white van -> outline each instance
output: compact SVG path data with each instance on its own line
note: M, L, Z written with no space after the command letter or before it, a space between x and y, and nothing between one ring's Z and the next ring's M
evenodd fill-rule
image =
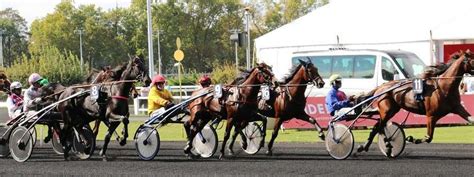
M320 89L308 87L305 93L311 96L324 96L328 93L330 86L328 79L332 74L339 74L343 78L341 90L348 95L364 93L368 92L380 85L384 83L392 80L410 78L416 77L423 72L425 65L414 53L399 50L395 51L369 50L356 50L338 49L336 50L316 51L294 52L292 59L292 65L298 65L300 59L304 61L310 60L318 69L319 73L323 78L326 83L324 88Z

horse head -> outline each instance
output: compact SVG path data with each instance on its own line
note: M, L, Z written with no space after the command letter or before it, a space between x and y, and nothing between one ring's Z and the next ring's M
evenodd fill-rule
M272 83L272 82L274 78L274 74L272 72L272 68L268 65L262 62L263 63L259 63L255 69L258 71L257 76L258 81L261 83Z
M313 82L318 88L320 88L324 87L325 83L319 73L317 68L314 65L308 57L308 61L306 62L302 60L299 60L300 64L304 67L305 72L304 73L304 79L309 82Z
M128 64L127 69L128 70L130 71L130 75L126 79L137 79L145 84L145 86L149 86L151 82L151 79L148 74L148 70L146 69L145 62L142 58L136 56L132 58Z

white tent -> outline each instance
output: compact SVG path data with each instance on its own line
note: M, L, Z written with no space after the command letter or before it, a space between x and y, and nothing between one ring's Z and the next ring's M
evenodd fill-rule
M289 65L292 53L297 51L324 50L337 44L337 40L347 48L356 49L399 49L414 52L428 65L440 60L443 55L443 44L452 43L464 43L474 41L474 23L470 22L474 19L474 1L470 0L344 0L336 0L310 13L260 37L255 40L257 59L273 65L276 69L277 76L287 71L278 71L278 65Z

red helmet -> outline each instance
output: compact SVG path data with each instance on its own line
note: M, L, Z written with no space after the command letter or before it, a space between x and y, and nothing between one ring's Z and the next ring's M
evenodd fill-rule
M202 84L211 84L211 80L210 77L209 77L206 75L202 76L199 80L199 83Z
M165 83L166 81L165 77L161 75L157 75L153 78L152 83L153 86L155 83Z

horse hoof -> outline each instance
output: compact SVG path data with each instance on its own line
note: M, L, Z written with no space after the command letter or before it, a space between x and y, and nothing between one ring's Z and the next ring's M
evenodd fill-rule
M422 143L422 140L421 139L417 139L413 142L416 144L418 144Z
M127 142L124 138L123 140L119 142L120 146L122 146L126 145Z
M108 160L106 156L102 156L102 161L107 162L105 161L109 161Z
M319 134L319 138L323 141L325 141L325 137L324 133L320 132Z
M184 149L184 153L186 154L190 154L192 147L188 145L186 145L186 147Z
M357 150L358 153L363 152L365 149L364 145L359 145L358 149Z
M105 155L103 149L99 152L99 153L100 156L104 156Z
M219 160L223 160L224 158L224 154L222 152L219 157Z
M268 156L272 156L273 154L273 152L271 151L267 151L266 154Z
M234 152L230 150L229 149L228 155L230 156L234 156Z
M407 136L406 139L407 142L413 143L414 141L414 140L413 136Z
M247 149L248 145L247 146L247 142L243 141L242 144L242 149L245 149L243 150Z
M474 123L474 117L470 116L469 115L468 120L471 124Z
M260 148L263 148L264 146L264 141L262 140L260 144Z

